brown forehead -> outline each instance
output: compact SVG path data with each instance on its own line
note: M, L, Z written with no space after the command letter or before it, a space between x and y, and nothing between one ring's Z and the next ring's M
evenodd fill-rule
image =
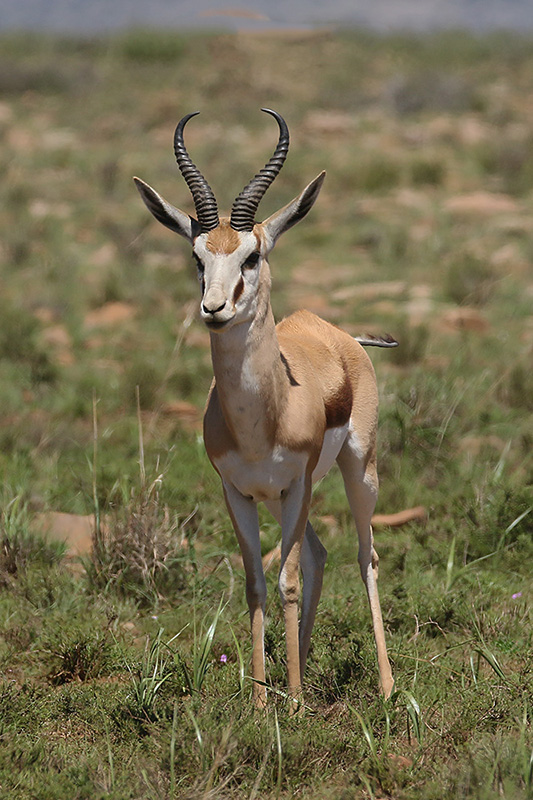
M228 221L221 220L217 228L209 232L206 242L206 248L213 253L218 253L231 254L237 249L240 243L240 238L238 232L232 229Z
M210 252L215 253L231 254L237 249L241 241L238 232L231 228L229 220L221 219L217 228L209 232L206 242L206 247ZM257 243L257 248L261 249L262 238L260 225L256 224L253 230Z

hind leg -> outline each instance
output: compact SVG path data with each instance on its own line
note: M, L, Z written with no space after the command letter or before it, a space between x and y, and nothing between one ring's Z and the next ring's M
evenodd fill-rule
M304 673L317 609L322 589L324 569L327 556L327 552L308 520L303 544L300 564L303 578L302 605L299 631L300 653L300 669L302 680Z
M381 687L386 699L390 696L394 683L387 651L377 584L378 570L378 557L373 545L373 536L371 521L377 498L378 481L374 448L369 459L363 459L359 450L356 438L352 435L348 437L339 454L337 461L341 470L347 496L358 534L359 546L358 560L362 578L365 584L370 606L374 635L377 651Z

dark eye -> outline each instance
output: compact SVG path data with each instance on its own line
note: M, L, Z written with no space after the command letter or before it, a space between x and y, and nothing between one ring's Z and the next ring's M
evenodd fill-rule
M195 252L192 253L194 254L192 254L199 272L203 273L205 269L205 268L202 262Z
M243 267L248 268L252 268L256 266L258 262L261 254L257 251L253 251L247 258L243 263Z

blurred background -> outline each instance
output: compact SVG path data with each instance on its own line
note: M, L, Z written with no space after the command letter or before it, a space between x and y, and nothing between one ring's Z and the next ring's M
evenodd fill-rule
M180 752L180 779L206 799L219 779L236 788L231 797L295 797L312 786L319 798L404 797L531 797L531 585L533 478L533 5L525 0L319 2L136 2L0 0L0 477L2 493L0 580L0 663L10 670L1 781L18 798L35 798L33 769L53 797L180 797L166 752ZM354 553L351 521L338 474L327 476L314 493L315 525L330 553L309 678L309 737L301 739L283 715L279 747L271 721L248 717L233 692L248 636L242 575L217 476L207 461L201 438L202 409L212 376L208 334L197 318L198 284L187 244L154 221L137 194L131 176L138 175L186 213L195 211L173 157L172 134L182 115L200 110L186 128L187 149L213 188L222 212L272 154L279 132L261 106L277 109L290 125L291 147L286 165L258 208L261 220L290 200L323 168L328 172L324 187L309 217L280 240L271 258L275 317L304 306L355 334L390 333L401 342L395 351L371 351L380 389L380 514L422 506L422 514L400 529L379 529L380 581L386 629L401 693L387 710L377 696L373 648ZM196 628L183 634L184 648L161 692L133 711L128 680L149 667L144 635L169 637L217 608L223 592L230 608L219 626L206 689L190 689L194 727L181 702L189 692L183 670L198 641ZM85 562L73 579L62 554L35 538L35 523L43 517L70 542L83 520ZM272 569L267 644L270 680L283 687L283 640ZM280 533L264 513L261 517L264 554L275 548ZM46 749L31 749L41 730L52 731ZM110 726L93 711L96 686ZM11 764L24 764L28 776L17 785ZM220 744L220 719L237 722ZM238 629L243 654L236 651L231 624ZM378 738L364 738L359 718ZM213 768L210 755L228 746ZM108 520L94 539L94 521Z
M79 512L92 505L84 454L92 439L94 400L112 446L100 465L99 490L104 501L125 470L123 459L136 454L123 444L136 434L136 390L142 410L150 417L147 448L170 457L177 431L197 428L211 372L207 332L194 321L197 290L186 244L155 224L138 198L131 179L137 173L176 205L192 212L192 201L173 161L172 136L176 122L192 109L203 112L186 128L189 149L216 192L220 208L228 210L241 188L267 160L276 142L277 127L259 108L273 107L287 118L292 137L290 158L259 209L263 218L290 199L323 168L329 175L313 215L281 241L273 257L273 304L278 317L304 305L356 333L389 331L403 342L393 355L373 352L384 387L384 416L388 397L403 400L389 416L406 415L433 430L428 460L443 458L449 442L458 469L476 470L482 452L497 464L504 454L518 485L531 480L530 428L523 411L531 412L532 283L531 206L533 202L533 61L527 3L375 3L364 12L351 5L271 4L234 7L158 2L147 8L135 3L4 3L0 20L0 124L2 132L1 354L2 459L13 482L30 480L34 503ZM387 506L417 505L413 483L399 481ZM425 474L416 493L424 495Z
M371 4L360 0L335 0L326 4L312 0L293 0L289 3L279 0L259 0L228 2L224 0L155 0L149 4L141 0L120 0L110 3L105 0L29 0L23 4L12 0L2 0L0 29L25 29L85 33L101 33L132 26L149 26L157 28L212 28L262 30L270 28L299 27L311 28L321 25L370 27L375 30L386 31L401 29L420 32L445 27L458 27L481 31L498 28L522 31L533 24L533 10L527 0L449 0L444 3L437 0L377 0Z

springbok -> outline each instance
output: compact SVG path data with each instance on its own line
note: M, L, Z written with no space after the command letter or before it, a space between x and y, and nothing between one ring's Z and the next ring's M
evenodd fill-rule
M251 620L253 697L259 708L266 703L264 644L264 620L267 589L262 565L257 503L263 502L281 526L282 536L279 588L284 614L289 695L293 709L301 700L303 678L327 554L308 519L313 483L321 479L337 460L359 537L358 561L368 595L377 650L381 689L388 698L394 684L387 652L377 586L378 557L373 545L371 519L377 498L376 441L378 394L373 366L361 344L396 345L391 338L355 338L307 311L298 311L275 326L270 300L271 280L268 257L279 236L305 217L316 200L326 174L322 171L295 199L261 223L254 222L260 200L283 166L290 145L287 124L277 112L264 108L279 123L279 140L273 156L234 201L229 219L219 216L215 195L185 149L183 133L187 121L199 112L185 116L175 129L174 148L178 166L191 192L197 215L197 220L171 205L141 179L134 179L145 204L158 221L191 242L202 289L200 313L209 331L214 375L204 417L204 441L209 458L221 478L225 500L241 550L246 576L246 595ZM299 568L303 578L301 618L298 622Z

